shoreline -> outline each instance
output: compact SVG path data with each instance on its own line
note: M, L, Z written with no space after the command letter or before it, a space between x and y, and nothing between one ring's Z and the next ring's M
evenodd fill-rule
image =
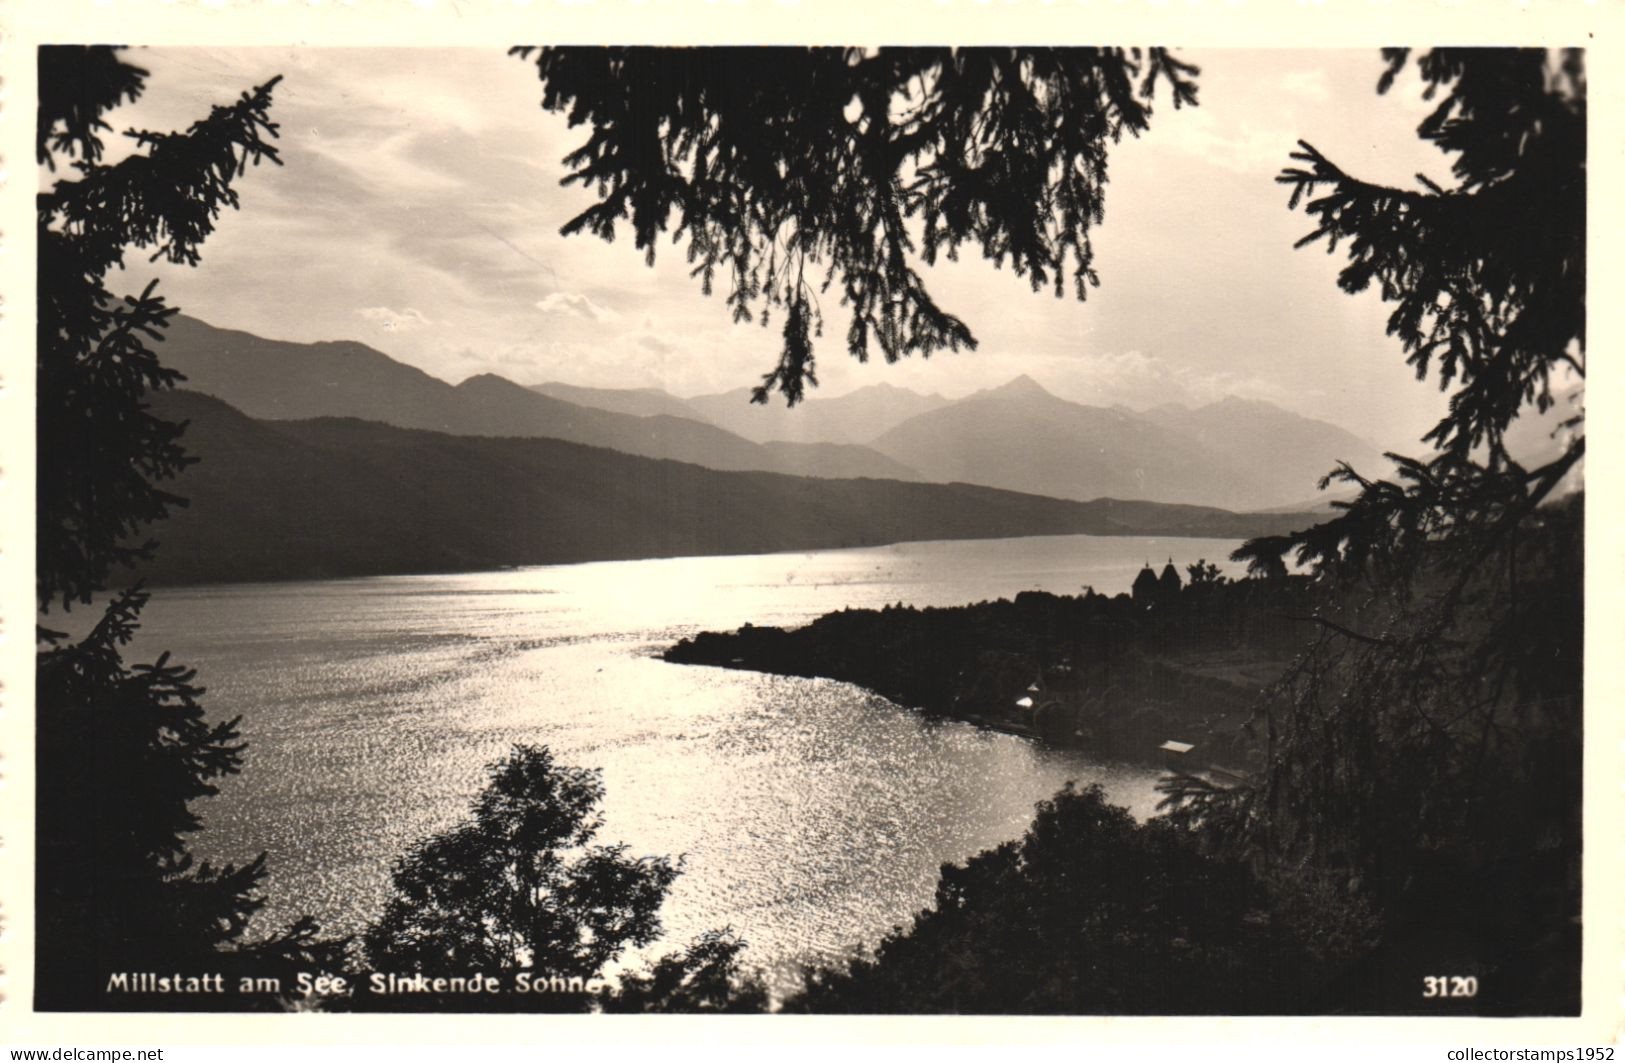
M163 573L149 574L136 570L130 573L130 585L140 582L145 589L188 590L225 587L283 586L302 583L331 583L409 577L431 578L475 575L602 564L788 556L813 553L833 553L922 545L1077 538L1124 539L1242 542L1245 537L1202 531L1124 529L1120 531L1068 532L1045 532L1022 535L997 535L931 539L900 539L835 546L813 546L738 552L662 554L484 565L456 568L429 568L319 575L304 574L237 579L233 578L180 580L170 581Z
M702 665L849 682L905 708L1124 763L1184 773L1236 778L1259 763L1264 749L1247 728L1257 699L1302 646L1304 615L1315 592L1306 579L1288 578L1192 586L1153 604L1124 595L1063 596L1028 590L1008 599L941 608L844 609L792 630L747 624L733 632L704 632L670 646L659 656L669 663Z

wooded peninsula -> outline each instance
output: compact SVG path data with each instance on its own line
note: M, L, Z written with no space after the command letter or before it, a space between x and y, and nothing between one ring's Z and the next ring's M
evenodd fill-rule
M1204 559L1188 566L1192 579L1185 584L1170 561L1159 578L1147 565L1132 594L1063 596L1030 590L1007 599L949 608L846 609L794 630L747 625L732 633L703 633L667 649L664 660L852 682L902 705L1122 761L1167 764L1195 772L1254 767L1261 751L1246 723L1258 696L1303 646L1321 591L1305 576L1225 582Z

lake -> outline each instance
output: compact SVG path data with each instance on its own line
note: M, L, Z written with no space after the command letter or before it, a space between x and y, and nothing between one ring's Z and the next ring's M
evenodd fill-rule
M682 856L683 870L663 908L667 947L729 925L748 939L750 963L782 971L798 960L829 958L877 939L931 901L938 868L1022 834L1037 803L1069 780L1099 784L1141 818L1155 813L1155 773L951 721L929 719L843 683L663 663L655 655L681 637L753 623L792 627L842 607L959 605L1034 590L1122 592L1144 562L1224 560L1237 543L1228 540L1062 537L919 543L839 551L581 564L483 573L158 589L129 660L149 660L165 648L198 671L212 718L240 716L249 748L243 774L223 781L221 796L198 803L207 824L196 848L216 861L271 854L263 930L308 911L330 932L357 932L381 906L392 860L413 842L462 819L490 764L517 743L546 744L563 763L601 769L607 791L600 842L625 842L633 853Z

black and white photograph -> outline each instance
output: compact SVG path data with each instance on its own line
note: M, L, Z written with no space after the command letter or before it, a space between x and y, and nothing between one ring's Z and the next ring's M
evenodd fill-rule
M1459 45L1449 34L1380 46L1066 43L890 43L854 28L849 43L551 43L543 19L510 44L185 42L85 34L7 52L34 79L33 656L31 714L32 819L31 871L26 967L31 1012L513 1015L1046 1016L1581 1017L1597 886L1585 863L1620 843L1588 816L1588 676L1587 541L1618 532L1587 505L1588 82L1598 61L1587 41Z

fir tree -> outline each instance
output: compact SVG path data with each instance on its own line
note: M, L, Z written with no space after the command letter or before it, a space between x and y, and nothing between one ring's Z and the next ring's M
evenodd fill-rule
M148 347L173 313L149 284L139 297L116 298L104 281L129 248L153 248L153 257L192 265L222 208L238 205L232 183L250 163L277 159L268 111L276 78L179 133L130 132L135 151L116 163L103 162L104 113L142 94L147 72L124 61L113 47L42 47L39 54L38 159L53 171L64 160L77 177L59 179L38 196L38 399L37 598L40 611L86 602L108 586L116 568L151 555L154 544L136 537L183 500L160 487L190 461L179 443L183 429L151 414L145 397L179 380ZM202 826L192 803L215 792L216 781L239 770L243 748L235 721L211 724L205 719L193 673L161 656L155 664L127 666L122 657L147 596L138 589L115 594L98 625L78 643L42 627L37 670L37 894L36 1005L44 1009L237 1008L275 1002L232 995L148 998L107 988L118 972L250 973L272 977L338 965L341 947L319 939L308 918L271 937L247 938L266 858L220 868L194 862L186 838Z
M104 284L109 269L122 268L127 248L152 248L152 258L193 265L221 210L239 203L232 183L251 164L280 160L268 140L277 130L267 115L276 78L180 133L128 132L138 150L115 164L103 164L102 113L141 95L147 72L121 60L114 48L41 47L37 155L54 172L60 156L78 176L56 181L37 197L38 311L36 356L38 405L37 596L42 612L58 601L66 608L105 587L115 568L150 555L155 543L132 539L182 500L158 487L188 463L179 441L183 427L164 422L146 409L146 394L175 385L180 374L163 366L146 341L157 340L173 313L149 283L140 296L117 298Z
M1332 503L1341 516L1295 535L1250 541L1235 556L1256 565L1294 551L1301 562L1342 573L1400 575L1415 569L1415 555L1440 539L1500 541L1552 493L1584 455L1583 412L1564 409L1562 454L1536 469L1524 469L1506 449L1506 429L1528 406L1543 413L1566 396L1552 390L1554 376L1576 387L1585 377L1586 106L1583 53L1573 49L1554 56L1537 49L1434 49L1416 61L1429 98L1444 90L1443 98L1418 129L1418 136L1455 155L1456 186L1443 189L1419 174L1420 190L1398 189L1359 180L1303 141L1293 158L1300 162L1277 177L1317 223L1298 246L1324 241L1330 253L1344 246L1350 261L1339 276L1340 287L1353 294L1375 286L1394 307L1387 324L1421 381L1437 370L1440 389L1452 389L1448 412L1422 440L1438 449L1427 459L1390 455L1399 465L1398 483L1373 480L1344 465L1327 477L1361 489L1354 501ZM1408 61L1408 49L1390 49L1378 92L1387 92Z
M1175 107L1196 102L1195 70L1164 49L992 48L563 48L513 49L536 64L543 87L542 105L592 129L587 140L564 160L573 170L564 182L596 189L600 200L564 225L565 235L586 231L611 241L623 219L650 263L659 237L669 227L707 293L721 282L736 322L783 312L783 345L777 365L752 395L760 403L776 389L793 405L815 381L813 341L824 321L820 296L834 289L852 314L846 349L864 361L873 341L887 360L976 346L971 329L932 299L917 268L970 244L1032 285L1081 298L1097 283L1089 230L1103 219L1108 147L1149 127L1152 98L1165 82Z
M1399 475L1380 481L1344 465L1329 476L1360 488L1333 519L1292 535L1249 541L1233 555L1259 571L1281 571L1289 554L1340 591L1339 605L1318 614L1319 636L1268 695L1258 717L1269 759L1254 784L1223 794L1194 784L1175 789L1182 816L1210 824L1258 858L1336 884L1349 910L1370 907L1383 919L1385 945L1348 974L1368 1008L1426 1007L1399 974L1417 953L1482 979L1477 1011L1562 1012L1578 1007L1583 515L1578 494L1553 505L1585 454L1582 413L1562 410L1559 456L1527 469L1506 449L1506 429L1529 408L1546 411L1585 374L1585 81L1582 52L1496 49L1434 49L1415 60L1428 97L1442 97L1417 133L1455 156L1455 185L1398 189L1362 182L1305 142L1279 179L1317 223L1300 244L1324 243L1349 255L1339 283L1351 293L1375 286L1394 307L1388 325L1421 380L1435 371L1450 395L1449 411L1423 440L1438 449L1426 459L1392 455ZM1411 60L1407 50L1393 49L1377 88L1386 92Z

